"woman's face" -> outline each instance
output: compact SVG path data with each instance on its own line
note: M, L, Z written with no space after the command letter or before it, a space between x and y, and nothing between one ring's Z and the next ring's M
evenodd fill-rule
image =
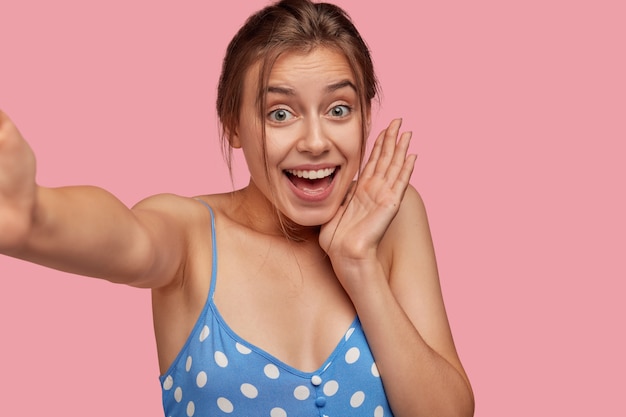
M267 113L259 120L256 98L258 89L259 65L253 66L248 72L244 81L243 98L238 129L231 137L231 145L242 148L250 171L252 182L268 200L273 201L281 213L301 226L316 226L326 223L334 216L358 170L363 143L360 102L353 73L346 58L340 53L324 47L318 47L308 53L289 52L280 56L271 71L265 96ZM264 155L262 139L262 122L266 130L266 154ZM269 173L266 173L265 157Z

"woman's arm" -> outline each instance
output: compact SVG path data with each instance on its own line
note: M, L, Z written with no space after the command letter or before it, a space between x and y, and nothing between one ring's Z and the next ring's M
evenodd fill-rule
M374 356L391 406L396 416L473 416L474 404L472 390L454 347L441 293L435 258L424 206L417 192L408 185L415 158L407 155L410 134L405 133L398 139L399 121L394 121L379 137L352 196L331 224L332 228L323 230L319 242L329 255L338 278L355 306Z
M88 186L53 188L38 187L35 180L35 159L32 151L15 126L5 114L0 111L0 253L64 271L142 287L155 287L165 285L175 277L184 257L185 241L183 230L177 221L175 200L180 198L172 196L156 196L141 202L131 210L105 190Z
M392 260L388 264L376 261L354 265L353 274L360 282L352 287L350 295L360 317L384 384L386 393L396 416L473 416L474 402L472 390L455 348L444 306L425 210L420 197L413 188L409 186L397 215L381 243L381 251L388 252L379 258Z

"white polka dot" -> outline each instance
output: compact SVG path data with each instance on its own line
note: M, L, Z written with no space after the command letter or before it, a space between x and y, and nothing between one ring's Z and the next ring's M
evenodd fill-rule
M203 388L206 384L208 379L206 372L202 371L198 373L196 379L196 383L199 388Z
M380 374L378 369L376 363L373 363L371 368L371 372L373 376L378 377L380 377Z
M257 397L258 396L258 392L257 388L253 385L248 383L245 383L241 385L240 389L243 395L247 397L248 398L253 399Z
M189 372L191 368L192 364L192 357L190 356L188 356L186 361L186 365L185 368L187 372Z
M270 417L287 417L287 415L286 411L279 407L275 407L277 408L273 408L270 412Z
M170 375L171 376L167 376L163 383L163 389L166 390L170 390L173 386L174 381L173 380L172 376Z
M333 380L329 381L324 385L323 390L324 394L328 396L332 396L336 394L339 388L339 385L337 381Z
M354 393L351 398L350 400L350 404L353 408L357 408L361 406L365 400L365 396L364 392L360 391Z
M228 359L224 353L220 351L216 351L214 355L214 358L217 365L223 368L227 367L228 365Z
M348 364L352 364L356 362L359 358L360 356L360 352L358 348L354 347L353 347L346 352L345 359Z
M217 399L217 404L220 410L224 412L225 413L232 413L234 409L234 407L232 403L227 399L223 397L221 397Z
M345 335L345 340L347 341L351 337L355 330L355 328L350 328Z
M177 387L174 393L174 398L176 402L180 403L182 400L182 389L181 387Z
M195 411L195 405L192 400L187 404L186 413L188 417L192 417L194 415Z
M209 336L210 332L209 326L205 325L202 330L199 337L200 342L203 342Z
M310 397L310 392L308 388L305 386L300 386L296 387L294 391L294 397L299 400L305 400Z
M236 343L236 349L242 354L249 354L253 351L247 347L239 343Z
M382 406L377 406L374 412L374 417L384 417L384 410Z
M264 371L265 374L268 378L273 379L278 379L280 375L280 371L279 370L276 366L272 364L269 364L265 366Z

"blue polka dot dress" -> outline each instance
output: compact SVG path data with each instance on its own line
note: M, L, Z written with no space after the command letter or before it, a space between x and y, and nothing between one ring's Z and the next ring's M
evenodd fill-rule
M214 220L212 211L213 266L211 288L206 304L186 343L166 373L160 377L165 417L213 417L218 416L253 417L392 417L377 368L357 316L330 356L319 369L313 372L303 372L284 363L270 354L240 338L222 318L213 301L213 293L216 281L217 263Z

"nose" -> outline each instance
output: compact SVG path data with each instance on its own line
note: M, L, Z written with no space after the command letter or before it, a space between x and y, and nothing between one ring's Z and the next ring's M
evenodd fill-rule
M323 126L322 121L318 118L312 118L303 123L303 130L296 146L297 150L300 152L305 152L316 156L324 153L329 150L330 144L330 140Z

